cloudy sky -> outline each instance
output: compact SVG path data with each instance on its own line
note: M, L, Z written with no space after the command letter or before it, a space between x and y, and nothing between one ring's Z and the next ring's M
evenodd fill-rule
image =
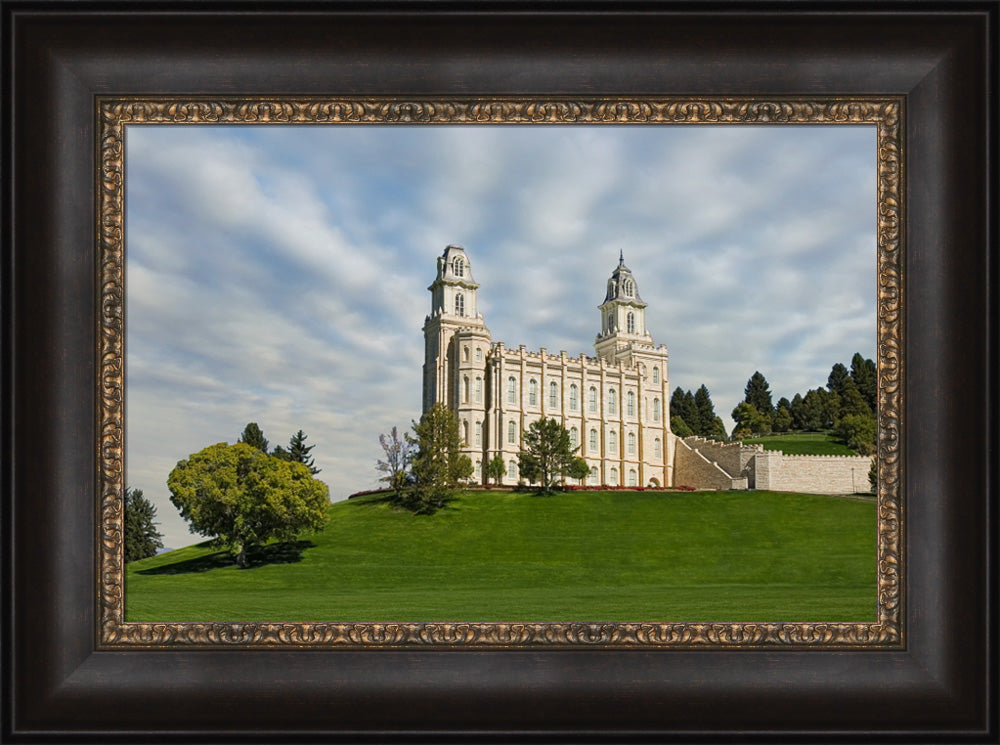
M622 250L645 302L647 330L670 350L670 386L694 390L704 382L726 424L754 370L765 374L775 399L825 384L830 367L859 353L875 358L876 143L874 125L618 126L285 126L131 125L126 132L126 479L154 502L168 548L197 542L170 503L165 479L177 461L215 442L235 442L247 422L256 421L274 446L303 429L334 500L377 485L378 434L396 425L405 430L420 413L424 325L437 258L449 243L466 247L479 288L479 306L495 342L592 355L606 282Z

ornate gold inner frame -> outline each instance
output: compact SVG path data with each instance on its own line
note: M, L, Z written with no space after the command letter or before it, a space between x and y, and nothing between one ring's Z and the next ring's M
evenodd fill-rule
M98 279L100 308L98 336L99 388L98 513L97 546L99 610L98 645L103 648L241 647L361 649L438 648L901 648L905 642L902 616L904 579L901 444L903 349L902 345L903 163L903 102L901 97L787 98L500 98L400 99L388 98L155 98L98 98ZM376 124L598 124L602 125L739 124L874 124L877 129L877 364L878 368L877 621L860 623L671 623L667 622L593 623L471 623L462 621L425 623L315 623L271 622L129 623L124 620L123 504L124 386L124 127L142 123L178 124L326 124L333 126Z

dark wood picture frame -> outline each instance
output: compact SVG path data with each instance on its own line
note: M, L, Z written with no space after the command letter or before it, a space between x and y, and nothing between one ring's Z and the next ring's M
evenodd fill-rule
M792 739L990 741L996 739L996 483L997 389L995 202L997 3L918 3L892 8L811 4L763 5L557 4L536 11L513 5L302 4L136 5L11 2L3 4L5 195L3 326L4 540L3 737L10 742L167 740L183 742L518 739L583 741ZM904 450L905 649L755 650L359 650L238 649L100 650L96 585L98 421L98 303L95 102L97 96L138 95L311 95L453 96L472 95L905 96L906 115L905 306Z

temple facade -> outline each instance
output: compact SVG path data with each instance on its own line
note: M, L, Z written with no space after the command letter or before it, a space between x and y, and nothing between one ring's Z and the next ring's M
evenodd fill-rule
M475 466L474 480L485 484L484 466L499 453L507 467L502 483L518 484L518 454L522 447L522 434L531 423L543 417L558 420L569 432L572 445L590 467L590 475L583 483L612 486L674 486L673 462L676 443L669 426L668 354L665 345L655 345L645 326L644 312L646 305L622 256L607 281L593 356L548 353L544 347L535 352L493 341L483 318L477 311L477 284L465 249L449 245L437 260L437 275L431 286L431 311L424 322L425 360L423 371L423 410L442 400L457 414L467 453Z

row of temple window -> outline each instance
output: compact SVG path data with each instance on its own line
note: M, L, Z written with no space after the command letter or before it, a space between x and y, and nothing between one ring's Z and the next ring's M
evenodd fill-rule
M627 391L625 399L625 415L633 418L636 414L636 397L634 391ZM587 396L587 407L589 412L594 413L598 412L598 394L596 386L590 386ZM549 400L548 405L550 409L559 409L558 384L553 380L549 385ZM528 388L528 406L538 406L538 385L536 380L530 378ZM569 390L569 411L577 411L579 404L579 390L577 384L571 384ZM509 377L507 388L507 403L517 404L517 378ZM617 393L615 389L609 389L607 395L607 413L613 415L617 414ZM476 377L474 383L474 401L482 404L483 390L483 378ZM660 421L661 415L660 398L654 397L652 407L652 421ZM470 380L466 375L463 379L463 402L468 403L470 399Z
M588 452L594 453L598 452L598 432L596 428L590 428L588 438ZM630 456L636 456L636 434L631 432L626 434L626 454ZM512 444L517 444L517 424L513 421L507 421L507 443ZM617 455L618 449L618 437L616 431L610 431L608 435L608 453ZM474 423L474 433L473 446L482 446L482 423L478 421ZM570 446L575 451L579 444L579 430L574 426L569 429ZM658 459L662 457L662 441L657 436L654 440L654 451L653 456ZM469 434L469 424L466 420L463 424L463 433L466 444L470 442Z
M510 460L507 466L507 478L513 480L518 479L518 466L516 460ZM612 486L618 486L619 473L617 467L610 467L608 475L608 483ZM638 475L636 469L629 469L628 474L628 486L638 486ZM599 476L597 467L591 467L588 483L597 485ZM482 461L476 461L475 468L475 476L478 480L482 478Z

